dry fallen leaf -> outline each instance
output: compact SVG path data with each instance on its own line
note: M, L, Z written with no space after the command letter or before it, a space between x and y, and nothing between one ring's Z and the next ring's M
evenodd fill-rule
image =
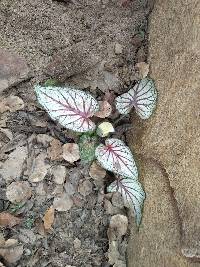
M32 168L31 168L29 177L29 181L34 182L38 182L42 181L45 177L47 173L50 166L49 165L45 163L46 155L46 153L41 152L35 159L32 164Z
M59 211L66 211L70 210L73 205L73 202L69 196L65 193L64 193L60 196L62 197L56 198L54 198L53 205L54 208Z
M110 221L110 225L108 231L108 237L110 241L117 240L121 238L122 236L126 234L128 226L128 218L126 216L119 214L112 216L112 217Z
M52 228L52 225L54 221L54 217L55 211L53 207L51 206L45 213L45 214L43 218L44 223L44 227L47 231L48 230Z
M63 158L68 162L72 163L80 159L79 146L77 144L73 143L67 143L65 144L64 144L62 148L63 148Z
M99 102L100 110L95 113L94 115L97 117L101 118L105 118L109 116L110 116L110 115L112 111L112 107L108 101L104 100L105 101L101 101Z
M9 201L13 203L17 203L26 201L31 197L32 193L32 191L30 185L27 181L23 181L19 182L12 182L7 188L6 192L6 196Z
M59 197L63 194L64 190L63 185L59 184L56 184L54 187L53 191L51 192L49 197L55 196L53 197Z
M53 138L53 137L46 134L38 134L36 138L37 142L42 144L44 147L48 147L50 143L51 142L56 139Z
M85 197L85 196L89 195L92 191L93 187L93 184L88 180L84 180L83 182L79 184L78 188L78 192Z
M111 264L108 266L113 266L120 267L118 266L122 267L126 267L123 265L117 265L115 264L119 261L118 260L121 256L119 250L119 245L118 243L120 242L116 241L112 241L112 243L110 240L109 245L109 247L107 255L109 264Z
M0 256L4 258L9 264L14 263L16 263L21 257L23 253L23 245L19 244L17 240L13 239L9 239L1 246L0 251Z
M66 170L65 166L62 166L58 165L51 168L53 169L51 171L54 177L54 182L57 184L64 184L64 183L66 176Z
M14 112L18 110L20 110L24 108L24 103L22 99L17 96L11 96L13 95L9 96L6 100L7 100L7 104L9 108L9 111Z
M138 71L139 77L141 79L145 78L145 76L146 78L149 72L149 64L145 62L140 62L135 65L135 66Z
M62 144L59 140L55 139L54 140L50 142L50 147L48 149L48 157L52 160L58 160L62 159Z
M22 220L19 218L7 212L1 212L0 215L0 226L3 227L10 227L10 228L16 225L21 223Z
M18 110L20 110L24 108L24 103L22 99L17 96L14 96L12 95L8 97L1 100L0 103L0 113L6 112L7 111L14 112Z
M109 199L104 199L104 209L106 213L106 214L113 215L118 214L118 213L122 211L119 209L120 208L114 207L111 202L112 201L107 200Z
M44 227L44 223L41 218L37 218L35 221L35 230L39 235L44 236L45 236L46 232L45 228Z
M120 252L120 246L122 242L122 236L126 234L128 226L128 219L126 216L119 214L112 216L111 219L108 231L107 230L107 235L109 240L108 259L110 265L115 266L125 267L126 266L125 261L126 261L125 257L125 253L123 257L122 256Z
M9 107L7 106L6 99L2 99L0 102L0 114L5 112L9 110Z
M69 196L73 195L77 190L76 191L76 186L73 184L67 179L64 185L65 191Z
M18 146L14 151L10 153L8 158L3 164L1 169L0 170L0 175L7 181L11 181L17 178L19 178L23 169L23 164L28 155L27 148L26 146L22 147Z
M93 162L90 168L89 173L90 177L94 179L96 184L100 186L102 186L104 182L104 179L106 175L106 170L104 169L95 162Z

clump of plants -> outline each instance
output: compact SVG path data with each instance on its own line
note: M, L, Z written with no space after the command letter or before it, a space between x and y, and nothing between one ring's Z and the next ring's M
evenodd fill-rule
M122 141L116 138L112 138L112 135L115 131L111 121L105 118L109 116L111 107L108 102L104 101L99 102L88 92L68 87L59 87L48 84L44 86L36 85L35 90L38 101L48 113L52 119L58 122L61 126L74 131L80 133L79 144L80 155L83 162L89 164L96 159L103 168L111 172L115 175L116 180L109 185L107 189L108 192L120 192L124 200L125 205L132 210L138 226L141 221L143 204L145 197L145 193L138 179L138 170L132 153L128 146ZM114 105L117 111L123 116L127 114L134 108L141 119L148 119L152 114L156 106L157 94L153 80L149 78L144 78L126 93L116 97ZM98 120L105 120L102 122L95 123L95 117L98 117Z

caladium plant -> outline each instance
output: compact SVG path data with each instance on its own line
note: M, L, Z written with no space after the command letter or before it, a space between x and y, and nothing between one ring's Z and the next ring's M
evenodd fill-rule
M137 114L143 119L148 119L152 114L156 106L157 95L157 91L154 84L153 80L149 78L145 78L141 80L140 80L134 87L127 92L116 98L116 107L120 114L128 114L131 110L134 107Z
M105 144L97 144L99 139L105 137L114 132L112 124L108 121L101 123L97 128L91 117L96 116L100 118L104 118L109 116L111 111L109 113L105 108L99 112L99 103L92 95L84 91L68 87L56 87L52 81L43 86L38 85L34 87L39 102L49 114L52 119L57 121L64 127L83 134L79 137L79 149L82 162L89 164L96 158L101 165L107 170L112 172L117 175L117 180L108 187L108 192L120 192L124 199L126 206L132 209L135 215L137 225L139 225L141 220L143 203L145 198L145 194L140 183L138 181L138 170L132 153L128 146L121 140L114 138L109 138L105 140ZM127 114L134 107L138 115L143 119L149 118L156 106L157 92L155 88L153 80L146 78L142 80L126 93L116 98L116 107L120 114ZM106 104L107 108L109 103Z
M107 188L108 192L120 192L123 197L126 206L131 209L134 213L136 220L137 225L139 226L141 221L143 204L145 198L145 194L141 185L138 181L131 178L127 178L119 177L117 180L110 184Z
M99 109L99 104L93 96L86 92L80 90L67 87L61 88L63 87L52 87L50 86L46 87L38 86L35 87L35 91L37 95L38 101L44 108L49 114L52 119L57 121L66 128L79 132L84 132L93 131L96 127L94 123L90 119Z
M114 138L110 138L105 140L105 145L101 144L97 147L95 153L96 157L99 162L105 169L120 175L128 177L133 179L137 179L138 177L138 173L136 165L132 154L129 148L125 145L123 141Z

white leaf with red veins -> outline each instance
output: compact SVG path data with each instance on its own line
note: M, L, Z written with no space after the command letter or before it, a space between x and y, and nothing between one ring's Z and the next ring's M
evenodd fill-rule
M99 105L93 96L86 92L68 87L63 88L59 87L48 87L36 86L35 89L37 96L39 102L49 114L52 119L58 121L63 127L79 132L85 132L94 130L96 126L90 119L99 109Z
M128 92L121 95L116 98L116 107L120 114L128 114L134 106L137 114L143 119L148 119L152 114L155 109L156 105L157 97L157 93L153 80L149 78L144 78L131 89Z
M136 221L137 225L139 226L141 221L143 204L145 197L145 193L140 183L136 180L129 178L122 178L117 180L110 184L107 188L108 192L120 192L124 200L124 202L125 206L129 208L133 211Z
M132 154L130 150L124 143L124 142L118 139L110 138L111 139L106 139L105 144L105 145L100 144L96 149L95 154L96 157L99 162L102 166L105 169L120 175L132 178L133 179L137 179L138 177L138 173L136 165Z

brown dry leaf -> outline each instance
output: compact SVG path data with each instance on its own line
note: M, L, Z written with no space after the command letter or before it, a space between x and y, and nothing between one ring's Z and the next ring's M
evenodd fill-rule
M99 101L100 110L98 111L94 114L96 117L103 118L109 117L112 111L112 107L108 101L104 100L105 101Z
M138 71L139 77L141 79L145 78L145 76L146 78L149 72L149 64L145 62L140 62L135 65L135 66Z
M110 225L108 231L108 237L110 241L117 240L121 238L122 236L126 234L128 227L128 218L126 216L119 214L112 216L110 223Z
M6 112L7 111L14 112L18 110L20 110L24 108L24 103L22 99L17 96L12 96L12 95L8 97L1 100L0 103L0 113Z
M64 189L63 185L58 184L57 183L54 187L53 191L50 193L49 197L55 196L53 197L59 197L63 194L64 190Z
M6 103L6 99L2 99L0 102L0 114L5 112L9 110L9 108Z
M19 244L17 240L13 239L8 239L0 249L0 256L4 258L9 264L16 263L21 257L23 253L23 245Z
M105 93L103 100L109 102L110 103L114 103L114 101L116 97L115 93L114 92L114 91L107 90Z
M70 210L73 205L73 202L71 198L65 193L64 193L60 196L62 197L56 198L54 198L53 205L54 208L59 211L66 211Z
M5 212L1 212L0 215L0 226L3 227L12 227L16 225L21 223L22 220L19 218L9 213Z
M8 108L9 106L9 111L12 112L16 112L14 111L20 110L24 108L24 103L22 99L17 96L12 96L12 95L10 96L6 99L7 103Z
M111 241L113 242L109 242L109 247L107 255L108 255L108 261L111 266L116 266L125 267L122 265L114 265L118 262L118 258L119 260L121 256L119 250L119 246L118 241Z
M79 184L78 191L80 194L84 196L84 197L88 195L92 192L93 186L93 184L88 180L87 180L83 181L83 182Z
M52 167L51 171L54 177L54 182L57 184L64 184L66 176L66 167L64 166L59 165Z
M104 182L104 179L106 175L106 170L104 169L95 162L93 162L90 168L89 173L90 177L94 179L96 184L99 186L102 186Z
M59 140L55 139L51 142L50 143L50 147L48 149L48 157L52 160L61 160L62 158L62 144Z
M6 192L6 196L9 201L13 203L17 203L26 201L30 198L32 194L32 190L29 183L26 181L23 181L19 182L12 182L7 188Z
M37 142L42 144L44 147L48 147L50 143L51 142L55 139L53 137L46 134L38 134L36 137Z
M47 157L46 153L42 152L35 158L35 159L32 164L32 168L31 168L29 177L29 181L34 182L34 183L42 181L45 177L47 173L50 166L49 165L45 163L46 155Z
M104 207L106 214L113 215L118 214L123 211L122 210L122 209L119 208L114 206L108 199L104 199L103 201L104 203Z
M73 195L77 190L76 191L76 186L73 184L67 179L64 185L65 191L69 196Z
M63 158L68 162L72 163L80 159L80 157L79 146L77 144L73 143L68 143L64 144L62 148L63 148Z
M43 218L44 223L44 227L47 231L48 230L52 228L52 223L53 225L54 219L55 211L53 207L52 206L48 209L47 209Z
M37 218L35 221L35 229L38 234L42 236L44 236L46 233L44 226L44 224L41 218Z
M8 159L2 164L2 168L0 170L0 175L7 181L11 181L17 178L19 178L22 172L23 168L23 164L28 155L27 148L28 147L22 147L18 146L14 151L10 153Z

